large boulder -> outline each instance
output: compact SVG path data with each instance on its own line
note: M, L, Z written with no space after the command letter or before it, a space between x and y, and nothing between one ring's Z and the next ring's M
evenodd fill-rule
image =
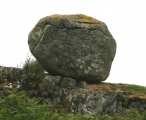
M79 80L85 80L89 82L98 82L106 80L109 75L111 67L112 62L114 58L116 50L116 43L114 39L108 29L105 23L88 16L81 14L74 15L54 15L45 17L40 20L32 30L29 35L28 40L29 47L31 52L34 56L42 65L46 71L53 75L57 75L62 76L73 78Z

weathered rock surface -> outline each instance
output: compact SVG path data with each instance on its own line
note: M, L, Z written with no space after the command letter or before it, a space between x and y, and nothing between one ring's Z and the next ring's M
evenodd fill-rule
M66 77L57 76L45 75L45 77L41 80L37 81L33 80L32 82L32 78L28 75L22 70L18 68L4 67L0 66L0 97L5 95L7 89L20 88L21 85L21 90L23 90L27 91L28 96L33 97L39 97L41 103L48 103L53 105L53 109L57 112L61 113L63 111L67 113L80 112L83 114L101 114L124 113L128 109L135 108L140 112L146 110L146 100L145 93L142 93L142 91L134 91L133 93L125 90L127 89L123 88L127 86L128 85L116 84L102 83L90 84L85 81L78 81L74 79Z
M60 111L61 111L65 108L68 112L72 112L77 111L83 114L106 114L121 113L125 113L127 109L134 108L135 108L140 112L146 110L146 99L138 97L130 97L130 93L129 92L119 91L119 93L116 89L116 85L113 89L116 91L107 91L103 86L101 90L100 91L98 87L96 88L92 88L96 86L96 84L87 86L86 82L84 81L77 81L73 79L65 77L63 78L59 76L55 76L47 75L44 79L42 84L40 84L41 92L43 97L47 99L49 103L56 105L56 104L60 105L64 105L62 106ZM108 84L107 88L111 86L109 85ZM90 90L88 86L91 86ZM84 87L82 86L84 83Z
M0 83L6 82L10 82L11 85L13 82L13 86L16 86L20 84L22 85L23 84L24 85L28 78L27 76L22 69L13 67L8 67L0 66Z
M17 88L15 87L22 89L26 89L32 87L31 84L32 86L32 81L35 80L37 80L35 76L34 75L30 75L20 68L10 67L8 67L0 66L0 84L3 83L9 83L4 85L6 86L3 87L8 88ZM34 87L34 84L33 85Z
M83 80L91 82L97 82L106 80L109 75L111 67L112 62L114 58L116 50L116 43L114 39L108 29L105 23L88 16L81 14L75 15L54 15L46 17L41 19L32 30L29 35L28 40L29 47L31 52L45 69L49 74L73 78L77 80Z

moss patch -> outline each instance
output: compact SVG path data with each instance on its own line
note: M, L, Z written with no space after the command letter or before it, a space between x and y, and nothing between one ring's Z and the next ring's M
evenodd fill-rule
M53 19L61 19L59 18L64 19L68 19L68 18L73 16L74 17L78 19L83 21L84 22L90 22L95 24L100 22L99 21L99 20L96 19L92 17L84 15L85 14L81 14L69 15L65 15L55 14L51 16L48 16Z
M99 20L96 19L92 17L84 15L85 14L78 14L75 16L83 21L89 21L93 23L99 23Z
M125 88L125 89L129 91L143 91L141 92L146 93L146 87L142 86L134 85L130 85Z

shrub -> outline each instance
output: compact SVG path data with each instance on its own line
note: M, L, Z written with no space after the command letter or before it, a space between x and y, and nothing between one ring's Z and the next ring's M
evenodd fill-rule
M38 80L42 79L43 78L45 73L44 74L45 70L44 69L38 61L34 59L32 59L29 57L27 57L24 64L23 63L22 70L26 71L24 72L28 74L26 75L28 75L34 79L34 78Z
M38 100L33 98L34 99L29 99L26 95L24 91L19 92L16 90L12 90L14 91L9 91L9 95L4 98L5 99L0 99L0 120L45 120L50 117L50 113L48 112L49 106L49 105L44 104L42 105L38 104Z

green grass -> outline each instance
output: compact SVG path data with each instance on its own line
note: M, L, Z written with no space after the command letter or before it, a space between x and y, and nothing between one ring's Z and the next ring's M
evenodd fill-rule
M14 91L8 91L9 95L3 98L4 99L0 98L0 120L46 120L46 118L48 118L50 114L47 112L49 107L50 106L45 104L43 105L38 104L38 100L33 98L34 99L28 99L30 98L26 97L26 93L23 91L19 92L16 90L12 90Z
M130 85L125 88L125 89L129 91L141 91L145 93L146 93L146 87L142 86L134 85Z

